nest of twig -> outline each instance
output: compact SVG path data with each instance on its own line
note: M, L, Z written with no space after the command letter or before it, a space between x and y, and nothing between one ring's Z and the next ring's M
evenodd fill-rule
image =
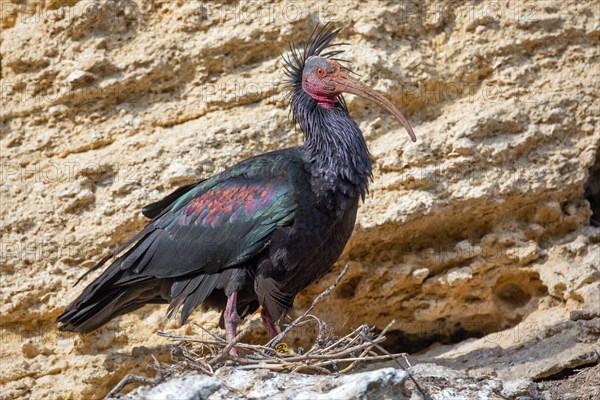
M334 289L348 270L347 264L333 284L315 298L311 306L299 317L286 326L280 334L264 345L251 344L242 342L247 333L255 329L257 325L250 323L233 341L228 342L222 337L199 325L194 323L205 335L199 336L183 336L162 332L157 333L178 343L173 348L173 363L161 363L155 359L155 363L151 368L157 370L157 381L163 380L165 377L191 370L211 375L219 368L226 365L242 369L266 369L284 372L295 372L323 374L352 372L359 364L387 360L395 360L402 369L406 368L397 360L401 357L410 368L404 353L390 354L380 344L386 340L385 334L395 321L391 321L380 333L373 327L362 325L343 337L336 337L329 325L310 313L318 303ZM309 349L305 351L301 348L290 350L284 340L287 334L308 324L316 325L317 335ZM136 377L129 376L119 384L120 388L131 382L140 382ZM238 357L231 356L229 352L234 345L238 351Z
M199 326L203 330L210 335L211 339L207 339L191 336L181 336L164 333L160 335L185 344L200 344L200 352L191 346L175 346L173 354L183 366L212 375L215 369L225 365L234 366L240 369L255 369L259 368L287 372L320 373L328 374L332 372L343 373L351 371L361 362L367 362L389 360L405 356L401 354L381 354L376 351L376 346L385 341L385 332L393 324L393 320L384 330L377 334L373 328L363 324L347 335L337 338L330 334L331 330L323 321L312 315L306 315L293 327L299 327L309 323L316 323L318 327L318 335L311 347L306 351L300 348L296 351L291 351L283 341L272 346L243 343L234 344L240 353L236 358L229 355L230 345L226 340Z
M184 336L161 332L158 334L180 343L175 349L175 354L185 366L210 374L216 369L224 365L233 365L241 369L253 369L260 368L287 372L322 373L343 373L351 371L360 363L395 359L405 354L391 354L383 350L379 345L386 340L385 333L396 321L392 321L378 334L373 326L361 325L343 337L335 337L330 326L310 313L319 302L334 289L348 270L347 265L333 284L318 296L306 312L286 326L282 333L264 345L244 343L241 341L249 331L256 327L252 324L245 329L231 342L197 324L194 324L205 333L204 337ZM287 334L308 324L315 324L317 329L316 338L309 349L305 351L301 348L291 351L283 340ZM234 345L238 350L240 356L234 357L229 355L229 351Z

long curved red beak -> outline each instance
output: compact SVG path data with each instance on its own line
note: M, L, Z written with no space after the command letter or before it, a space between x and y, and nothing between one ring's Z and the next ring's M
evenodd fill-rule
M332 77L332 81L336 84L336 92L342 92L357 95L367 99L381 106L393 115L394 115L407 131L412 141L416 143L416 136L409 122L399 109L385 97L380 93L374 90L355 79L351 77L343 71L339 71Z

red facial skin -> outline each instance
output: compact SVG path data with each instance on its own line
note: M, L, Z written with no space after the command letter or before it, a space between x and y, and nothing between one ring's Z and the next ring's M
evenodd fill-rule
M323 67L319 67L312 71L303 73L302 87L304 91L317 101L319 105L327 109L335 109L335 104L338 100L337 97L341 92L336 90L335 82L332 79L339 76L343 71L343 67L339 64L332 60L324 59L327 63L327 65Z

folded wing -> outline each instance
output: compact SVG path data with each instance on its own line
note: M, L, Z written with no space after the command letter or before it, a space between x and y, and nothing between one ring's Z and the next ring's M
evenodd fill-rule
M62 330L77 331L90 331L116 316L150 303L171 302L170 312L183 305L182 322L186 319L193 309L204 301L215 288L221 274L232 268L243 265L258 254L269 245L272 233L279 227L291 224L296 207L292 187L283 180L263 180L249 178L245 176L231 176L224 180L211 179L181 190L179 199L170 194L167 201L152 209L155 218L138 234L114 253L100 262L98 268L112 257L114 261L101 275L92 282L58 319Z

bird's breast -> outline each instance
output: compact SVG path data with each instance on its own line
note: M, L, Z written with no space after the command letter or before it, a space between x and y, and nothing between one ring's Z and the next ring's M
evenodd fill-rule
M340 256L352 233L356 218L358 203L358 197L348 200L347 208L340 212L335 212L325 209L307 208L298 210L293 225L280 235L275 237L270 247L272 272L273 276L277 276L283 290L294 295L308 286L311 282L327 273Z

